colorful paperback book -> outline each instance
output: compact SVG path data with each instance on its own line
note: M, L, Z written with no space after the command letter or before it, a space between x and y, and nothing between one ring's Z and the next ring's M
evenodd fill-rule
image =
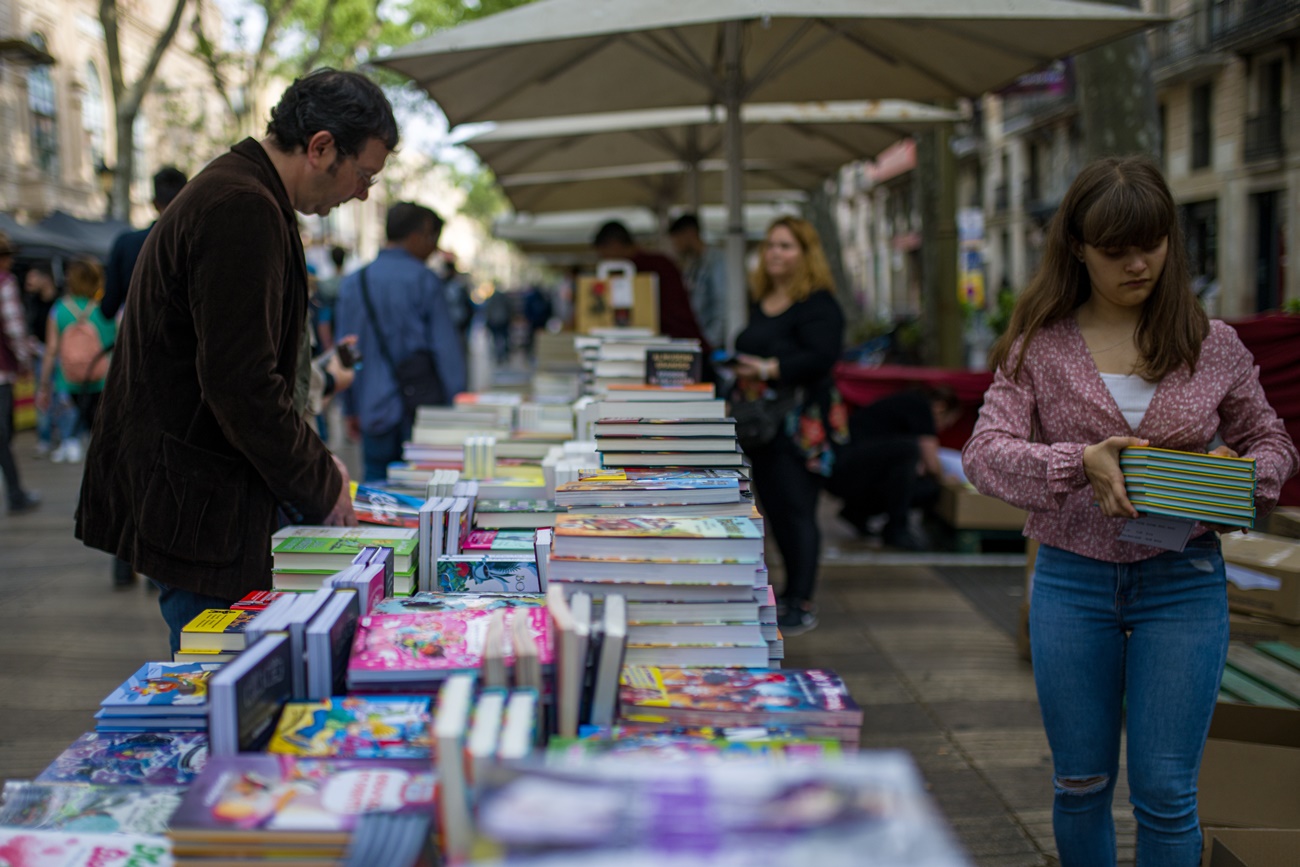
M468 610L418 613L401 615L371 615L361 619L348 668L350 682L396 679L434 679L462 671L476 671L481 665L490 610ZM554 659L545 608L505 609L509 621L514 616L527 616L542 665L550 665ZM513 666L514 655L508 639L502 645L507 666Z
M411 496L386 490L373 486L351 482L351 488L354 512L361 523L400 527L418 527L418 509L423 501Z
M107 734L109 733L84 733L34 779L39 783L68 783L77 784L187 786L204 767L208 757L208 738L204 733L152 732Z
M230 610L244 610L259 611L263 610L279 597L285 595L285 591L269 590L258 590L249 592L240 600L230 606Z
M477 529L469 532L467 537L462 542L461 547L463 552L478 552L533 551L534 530L521 530Z
M484 592L517 593L541 593L540 581L536 559L530 543L527 556L448 556L438 558L437 565L438 589L445 593Z
M286 704L267 752L301 756L352 758L429 759L432 755L431 700L428 696L394 697L334 697L312 702L291 702Z
M207 609L183 627L180 637L180 646L182 650L205 649L228 650L241 650L245 645L244 629L260 613L255 610Z
M817 669L797 670L638 667L630 665L624 672L620 700L624 715L648 710L685 725L712 725L724 720L732 724L793 724L819 723L859 727L864 716L840 678L831 671Z
M394 570L399 573L409 573L414 565L413 558L417 548L417 530L413 528L387 527L304 527L285 527L272 536L272 550L277 571L336 569L350 562L364 547L388 547L394 549Z
M821 760L840 756L841 748L839 742L827 739L811 739L759 738L734 740L723 737L705 737L673 732L628 732L614 738L595 737L575 739L553 738L549 741L546 756L547 764L560 765L608 757L684 763L763 759L771 761Z
M20 829L0 828L0 862L8 867L146 867L170 867L174 864L169 841L163 837L134 834L75 833L64 831L36 831Z
M77 786L10 780L5 782L0 798L0 826L81 832L157 835L167 832L169 820L181 802L183 789L171 786L119 785L91 785Z
M625 517L568 515L559 519L554 530L554 556L604 556L631 558L672 555L689 558L761 556L763 548L763 534L749 517L715 518L634 515Z
M223 666L218 663L195 663L151 662L145 664L100 703L107 716L172 716L205 715L207 711L208 693L207 688L209 676Z
M244 754L214 758L189 790L172 819L170 834L173 841L244 841L262 843L300 842L313 845L347 844L361 814L376 812L403 813L432 813L436 779L428 760L311 758L269 754Z
M490 593L468 592L459 593L421 592L410 596L383 600L370 612L376 614L401 614L430 611L493 610L499 608L541 608L546 604L542 593Z

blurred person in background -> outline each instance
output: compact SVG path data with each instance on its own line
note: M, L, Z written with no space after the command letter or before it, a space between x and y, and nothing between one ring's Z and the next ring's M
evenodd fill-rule
M52 461L76 463L82 460L82 436L91 431L105 384L104 365L95 362L87 367L85 374L68 370L72 352L86 353L94 337L98 338L99 348L96 354L106 357L116 338L116 324L104 316L97 301L104 289L104 271L97 261L89 257L78 257L69 263L66 270L67 292L51 309L46 332L46 361L43 365L36 398L38 407L48 412L55 401L66 400L76 408L70 420L61 430L62 440L50 456ZM74 348L73 341L82 344Z
M39 505L40 497L36 492L23 489L11 447L14 430L14 384L18 378L29 371L32 345L29 337L17 282L12 273L14 254L18 251L6 234L0 232L0 474L4 476L9 514L19 514L33 510Z
M702 238L698 217L691 212L677 218L669 227L669 237L681 267L681 271L695 317L707 341L714 347L724 347L726 342L725 326L726 270L725 256L722 250L705 244Z
M49 314L60 293L54 278L52 267L47 263L39 263L29 268L24 278L24 296L27 326L32 345L33 373L38 382L41 377L41 369L46 357L45 339ZM54 399L48 409L37 408L37 443L34 454L39 458L50 456L54 446L54 432L62 430L63 416L76 412L68 402Z
M137 260L149 234L156 224L156 220L150 227L121 234L113 243L105 270L105 288L100 304L101 313L105 318L114 319L124 304ZM160 216L189 181L187 176L174 166L165 166L153 176L153 205Z
M805 220L785 216L773 222L766 235L759 264L750 278L750 321L736 339L735 371L737 380L730 399L743 449L752 462L753 484L785 567L785 586L780 600L778 622L784 635L795 636L816 627L814 601L821 540L815 511L824 478L832 473L835 446L847 442L847 411L833 383L832 370L842 353L844 318L834 293L831 273L816 230Z

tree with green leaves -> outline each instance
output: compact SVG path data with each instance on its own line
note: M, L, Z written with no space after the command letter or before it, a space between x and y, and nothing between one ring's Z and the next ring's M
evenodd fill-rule
M162 57L170 46L180 26L187 0L175 0L168 22L151 47L145 64L133 82L128 82L121 51L119 10L116 0L100 0L99 17L104 31L115 118L116 164L113 168L113 185L111 197L111 213L116 219L129 220L131 179L134 175L134 122L140 111L144 97L152 84Z

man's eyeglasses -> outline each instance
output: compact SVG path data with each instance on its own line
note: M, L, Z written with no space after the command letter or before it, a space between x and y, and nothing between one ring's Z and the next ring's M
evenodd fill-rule
M363 183L367 189L372 188L377 184L379 180L377 176L365 173L355 166L354 170L359 181Z

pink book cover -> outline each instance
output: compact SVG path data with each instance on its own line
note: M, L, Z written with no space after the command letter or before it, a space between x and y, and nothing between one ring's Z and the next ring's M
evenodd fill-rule
M448 672L477 669L481 663L488 621L494 612L485 610L456 610L368 616L360 619L348 667L350 672L413 671ZM514 657L510 643L512 617L527 616L542 665L551 665L554 656L546 608L505 609L506 623L503 647L507 666L513 665Z
M497 534L497 530L491 530L480 529L469 532L468 536L463 539L461 547L463 551L481 550L488 551L492 549L493 542Z

